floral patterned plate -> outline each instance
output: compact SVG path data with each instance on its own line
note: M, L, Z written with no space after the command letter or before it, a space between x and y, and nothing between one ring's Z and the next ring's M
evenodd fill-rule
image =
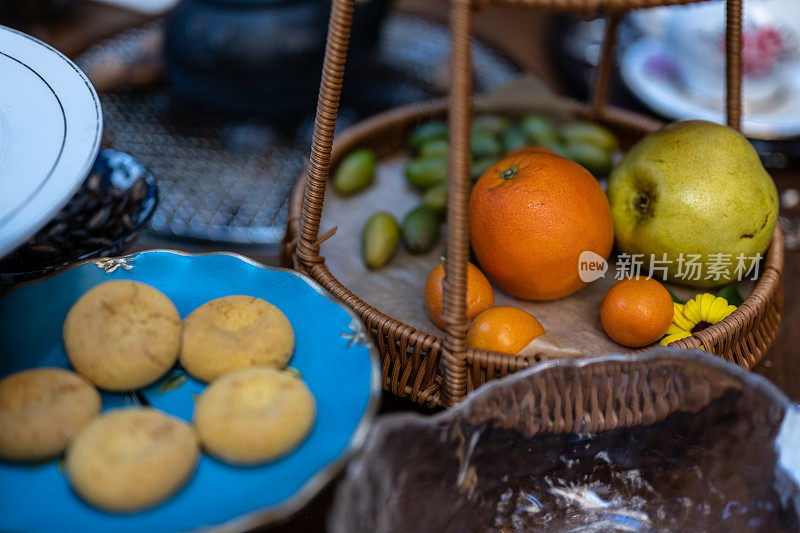
M183 317L208 300L232 294L245 294L263 298L280 308L292 322L296 338L295 352L289 365L301 373L317 401L317 419L309 437L294 452L279 460L259 467L233 467L203 455L194 476L180 492L159 507L133 514L122 515L103 512L83 502L71 489L57 459L44 464L19 464L0 461L0 531L37 531L130 532L187 531L217 525L228 531L244 530L283 519L300 508L329 481L362 442L376 408L380 387L377 355L356 315L306 276L290 270L268 267L243 257L225 253L194 255L162 250L86 261L45 279L15 288L0 300L0 377L27 368L46 366L69 367L62 340L62 325L69 308L86 290L108 279L132 279L153 285L172 299ZM201 393L205 385L187 376L177 367L154 385L127 395L103 393L103 410L127 405L147 404L190 422L196 393Z

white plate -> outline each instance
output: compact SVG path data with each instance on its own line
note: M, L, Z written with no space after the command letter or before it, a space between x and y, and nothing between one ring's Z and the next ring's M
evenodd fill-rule
M631 91L646 105L663 116L677 120L700 119L724 123L724 98L714 101L701 100L686 89L681 81L670 50L664 43L646 38L631 44L623 54L620 67L622 78ZM770 101L751 105L745 103L743 111L742 130L748 137L763 139L782 139L800 136L800 69L791 81L791 86Z
M14 249L48 222L78 189L90 170L99 149L102 127L101 107L96 93L88 79L70 60L48 45L15 30L0 25L0 257Z

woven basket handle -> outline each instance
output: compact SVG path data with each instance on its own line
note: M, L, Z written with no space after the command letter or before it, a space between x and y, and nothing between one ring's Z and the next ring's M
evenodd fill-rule
M739 131L741 130L741 116L742 102L741 98L742 76L742 0L727 0L726 7L726 119L727 125Z
M300 226L300 233L295 254L306 270L320 262L318 233L322 209L330 167L330 162L336 119L339 105L355 0L333 0L330 16L324 60L316 113L308 173L302 207Z
M470 149L473 71L470 45L471 41L474 6L470 0L451 0L450 14L451 38L451 78L449 112L449 145L447 227L447 257L445 269L442 316L447 325L443 349L443 361L444 379L442 391L442 403L446 406L456 405L467 393L466 336L468 324L466 313L466 270L469 254L468 203L470 188Z

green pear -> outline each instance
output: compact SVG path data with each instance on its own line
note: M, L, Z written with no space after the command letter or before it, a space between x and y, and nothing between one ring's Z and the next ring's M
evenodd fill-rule
M763 167L756 152L746 138L731 128L710 122L694 120L674 123L646 136L631 149L610 175L607 190L611 206L618 250L628 254L643 254L643 274L649 273L647 266L652 257L656 259L654 277L661 278L665 267L668 280L696 287L712 287L726 284L743 276L742 269L750 267L754 257L764 253L770 243L778 212L778 196L774 182ZM700 272L689 263L701 264Z

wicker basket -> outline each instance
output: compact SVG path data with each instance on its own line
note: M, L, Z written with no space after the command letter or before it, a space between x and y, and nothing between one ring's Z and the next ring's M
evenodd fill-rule
M334 0L331 17L311 154L307 178L299 182L292 197L283 260L307 274L361 315L382 357L382 381L384 389L423 405L449 407L461 401L466 394L488 381L537 363L538 356L518 356L468 349L465 340L468 323L466 316L466 265L469 253L467 215L469 187L469 144L472 97L470 49L473 12L478 3L468 0L451 0L452 80L450 99L396 109L363 122L342 134L333 149L333 136L346 55L354 0ZM447 236L448 245L443 314L448 326L444 339L414 329L375 309L352 293L330 273L319 253L319 244L333 233L319 234L319 227L329 170L341 156L357 146L369 146L374 133L404 137L418 121L447 114L450 126L449 189ZM782 306L783 239L778 225L768 251L762 275L753 292L737 310L721 322L672 344L673 347L700 348L750 369L757 364L772 343L780 322ZM592 119L615 130L625 145L660 126L658 121L607 106L606 100L619 20L626 9L690 3L695 0L491 0L495 2L586 13L599 11L607 14L608 21L591 104L565 100L565 106L577 116ZM727 0L727 107L727 123L739 130L741 111L741 0Z

